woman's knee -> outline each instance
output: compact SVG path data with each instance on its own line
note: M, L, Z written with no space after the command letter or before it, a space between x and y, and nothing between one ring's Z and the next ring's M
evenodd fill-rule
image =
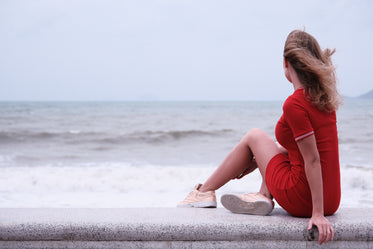
M243 141L244 141L248 144L250 144L254 143L260 139L261 139L265 136L267 136L267 134L262 130L258 128L253 128L244 136Z

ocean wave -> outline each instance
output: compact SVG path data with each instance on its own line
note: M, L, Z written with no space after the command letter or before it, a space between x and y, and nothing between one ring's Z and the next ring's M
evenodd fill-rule
M339 137L339 143L342 144L368 144L373 143L373 134L366 134L366 135L351 137Z
M143 143L159 143L190 138L223 136L234 131L230 129L222 129L220 130L190 130L152 131L148 130L144 131L134 132L126 134L122 134L102 132L88 132L77 130L72 130L60 132L43 131L39 132L27 131L8 131L10 132L0 131L0 144L17 143L24 143L26 142L33 143L49 141L63 142L72 144L81 143L114 144L119 144L134 143L138 142Z
M22 142L28 141L33 142L38 140L40 141L44 140L48 140L58 138L63 138L76 137L76 135L87 136L94 136L98 134L98 133L93 132L89 132L81 133L80 131L76 131L72 130L72 131L61 132L41 131L40 132L34 131L0 131L0 143Z
M210 131L198 130L183 130L161 131L151 131L147 130L147 131L136 132L118 137L113 140L107 142L117 142L115 141L123 142L127 142L131 141L134 142L136 141L150 143L160 143L169 141L173 141L191 138L209 137L224 136L234 131L230 129L223 129L221 130L214 130Z

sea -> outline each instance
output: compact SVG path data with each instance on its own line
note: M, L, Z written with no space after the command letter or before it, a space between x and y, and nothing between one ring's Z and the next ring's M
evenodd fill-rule
M73 208L80 207L111 208L144 207L175 207L193 188L198 183L203 183L240 139L252 128L261 128L274 138L274 127L282 112L282 101L212 102L159 102L0 102L0 208L15 208L64 207ZM339 139L342 191L341 207L373 207L373 100L345 99L344 103L337 112ZM259 172L256 171L240 180L232 180L216 192L218 197L225 193L244 193L258 191L261 181Z

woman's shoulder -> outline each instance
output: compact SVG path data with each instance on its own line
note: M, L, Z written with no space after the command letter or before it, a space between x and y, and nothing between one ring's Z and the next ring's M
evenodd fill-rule
M288 97L284 103L283 108L284 113L293 113L297 111L301 111L307 113L312 116L322 117L335 116L335 111L331 112L328 112L320 110L317 106L313 105L307 96L303 89L297 89L293 94Z
M304 108L309 107L307 106L311 104L307 100L303 89L296 89L293 94L288 97L285 101L283 107L284 111L287 110L294 108Z

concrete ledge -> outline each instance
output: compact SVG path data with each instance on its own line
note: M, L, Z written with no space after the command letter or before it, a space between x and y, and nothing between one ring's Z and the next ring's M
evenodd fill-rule
M254 216L233 214L223 208L213 209L144 208L138 209L0 209L0 248L318 248L317 239L317 232L307 232L308 219L291 217L281 209L275 209L270 216ZM339 210L334 216L328 217L336 231L334 241L327 244L324 248L373 248L373 209L346 209Z

